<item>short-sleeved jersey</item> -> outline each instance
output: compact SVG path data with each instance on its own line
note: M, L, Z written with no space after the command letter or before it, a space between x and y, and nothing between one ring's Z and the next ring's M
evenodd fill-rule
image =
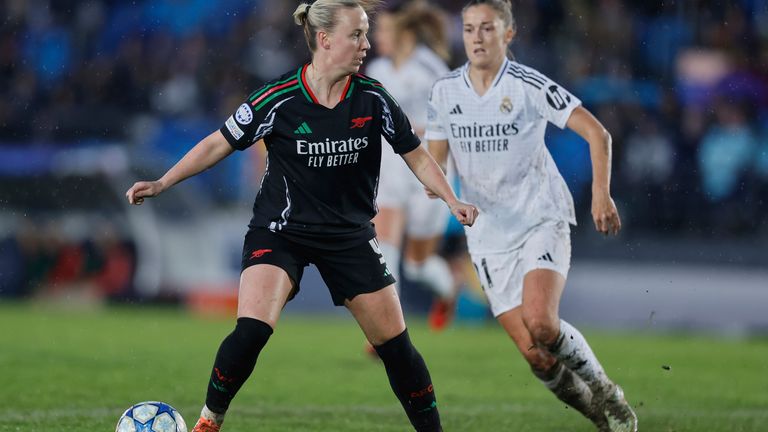
M343 249L375 237L371 221L377 210L375 202L381 155L381 139L383 135L397 153L406 153L418 147L420 142L399 106L379 82L360 74L350 75L339 103L331 109L319 104L306 80L307 64L265 85L250 96L225 123L220 130L234 149L243 150L263 138L268 152L266 169L254 205L250 228L266 228L286 236L297 242L327 249Z
M481 213L473 227L466 230L469 248L472 253L501 253L518 247L532 228L546 221L565 221L576 224L572 197L544 142L545 129L549 121L563 129L572 111L581 104L580 100L545 76L533 69L507 59L502 65L490 88L482 97L472 88L468 74L469 63L451 72L436 82L430 96L429 117L426 135L427 140L448 140L450 149L460 181L463 199L478 206Z
M418 130L422 130L426 127L427 119L427 102L433 85L436 80L449 72L448 68L440 57L430 49L422 45L418 45L412 54L399 68L395 68L394 64L390 58L380 57L371 61L366 70L366 74L380 81L390 93L395 97L414 127Z

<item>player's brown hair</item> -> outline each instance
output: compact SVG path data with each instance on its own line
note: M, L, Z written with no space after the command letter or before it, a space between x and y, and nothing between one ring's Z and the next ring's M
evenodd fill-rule
M445 13L434 5L430 5L425 2L416 2L397 11L396 16L395 25L398 33L405 31L409 31L414 34L418 42L426 45L445 61L450 60L450 52L447 37Z
M361 7L368 15L372 14L381 3L381 0L318 0L311 3L301 3L296 9L293 14L294 22L303 27L306 41L311 52L314 52L317 48L315 36L318 31L323 31L331 33L336 26L337 22L337 11L342 8L348 8Z
M481 5L487 5L495 10L504 23L506 27L511 28L516 31L516 24L512 10L512 5L511 0L471 0L466 4L462 10L462 14L470 7Z

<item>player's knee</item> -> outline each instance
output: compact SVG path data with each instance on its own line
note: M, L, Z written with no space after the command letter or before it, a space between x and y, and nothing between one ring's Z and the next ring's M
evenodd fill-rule
M539 346L547 346L555 341L559 333L559 327L556 322L548 317L535 315L533 316L527 316L523 315L523 320L526 327L532 338L534 343Z

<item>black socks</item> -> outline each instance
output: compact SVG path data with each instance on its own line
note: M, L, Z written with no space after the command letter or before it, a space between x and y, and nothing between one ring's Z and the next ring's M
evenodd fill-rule
M384 365L392 388L395 394L401 402L411 423L418 432L442 432L435 394L429 373L422 357L411 343L407 329L399 335L379 346L374 347Z
M253 371L259 354L273 332L272 328L264 322L250 318L238 318L235 330L225 338L221 344L216 357L207 392L206 405L212 412L223 415L227 410L231 401Z

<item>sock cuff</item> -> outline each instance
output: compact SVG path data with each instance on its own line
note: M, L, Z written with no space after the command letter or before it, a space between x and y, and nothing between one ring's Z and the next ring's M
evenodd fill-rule
M237 319L236 329L243 330L268 337L274 332L273 328L265 322L254 318L246 317L241 317Z
M383 361L393 356L395 356L407 350L410 350L412 346L408 332L407 327L402 333L378 346L373 346L379 356Z
M560 322L558 335L554 342L547 347L548 351L554 353L559 351L563 344L565 340L566 334L570 325L561 319Z
M551 368L545 371L535 370L532 369L533 374L549 389L551 390L558 387L563 377L565 370L565 366L558 359Z

